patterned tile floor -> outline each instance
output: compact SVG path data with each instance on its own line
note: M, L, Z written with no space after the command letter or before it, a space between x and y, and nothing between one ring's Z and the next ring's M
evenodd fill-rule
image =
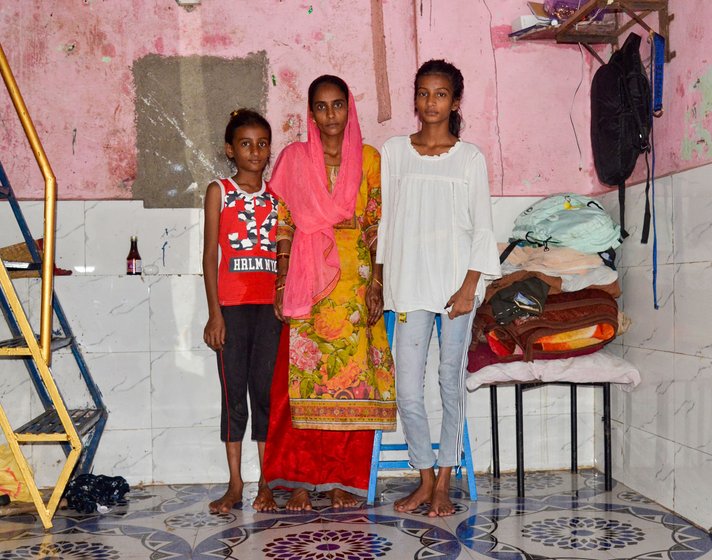
M615 483L612 492L604 492L603 476L590 470L575 474L560 472L529 473L526 477L526 499L516 499L516 478L509 474L498 481L487 476L477 477L479 501L469 502L462 480L454 491L457 507L454 517L429 519L424 510L396 515L391 504L415 485L416 478L383 479L379 485L380 495L376 505L345 511L332 510L322 495L315 500L312 513L290 513L283 510L268 514L255 513L249 505L257 490L254 484L247 486L244 507L222 515L207 514L207 503L221 494L225 487L218 485L155 486L131 491L125 503L104 514L81 515L69 510L57 512L52 530L45 534L35 514L0 517L0 560L21 559L103 560L224 559L323 560L420 559L485 559L528 560L561 559L712 560L712 540L711 536L623 485ZM286 493L277 493L278 504L286 502Z

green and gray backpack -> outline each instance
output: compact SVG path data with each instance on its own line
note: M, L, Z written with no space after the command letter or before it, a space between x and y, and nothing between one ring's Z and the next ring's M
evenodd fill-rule
M510 243L521 242L532 246L555 247L568 247L584 253L592 254L605 252L611 249L616 249L622 242L620 226L614 222L600 204L590 197L570 193L547 196L529 207L516 218L510 239Z

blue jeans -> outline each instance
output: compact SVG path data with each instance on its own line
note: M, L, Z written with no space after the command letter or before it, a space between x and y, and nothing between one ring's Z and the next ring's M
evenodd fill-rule
M410 464L417 469L426 469L435 466L436 458L431 446L430 432L424 399L426 360L436 314L432 312L420 310L406 313L406 322L396 321L395 337L396 385L397 404L408 449ZM440 361L438 372L443 414L437 464L442 467L459 465L462 451L466 396L465 385L465 370L467 351L471 336L471 329L474 312L450 320L446 313L441 313Z

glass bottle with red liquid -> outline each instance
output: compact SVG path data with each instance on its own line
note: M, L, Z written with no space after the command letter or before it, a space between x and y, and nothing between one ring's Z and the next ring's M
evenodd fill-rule
M131 241L130 250L127 257L127 275L141 275L142 271L142 262L140 254L138 250L137 243L137 236L131 236Z

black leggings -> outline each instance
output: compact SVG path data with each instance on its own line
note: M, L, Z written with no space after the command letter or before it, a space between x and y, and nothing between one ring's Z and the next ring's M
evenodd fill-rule
M225 442L241 442L245 434L248 417L247 395L249 389L250 408L252 415L251 440L261 442L266 441L269 419L269 400L271 384L282 327L282 323L275 318L272 304L247 304L222 307L226 330L226 340L223 348L217 355L219 376L222 390L221 403L221 440Z

